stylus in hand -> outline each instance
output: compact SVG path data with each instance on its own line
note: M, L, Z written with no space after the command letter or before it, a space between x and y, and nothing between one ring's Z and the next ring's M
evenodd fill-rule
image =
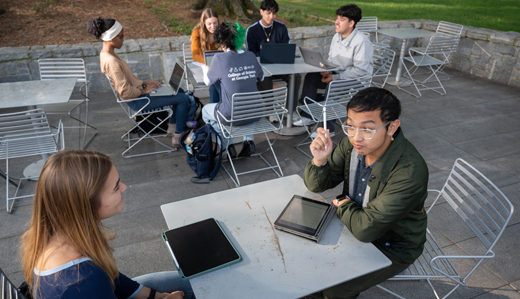
M327 120L326 111L326 107L323 107L323 122L325 133L325 138L327 138ZM327 151L327 145L325 145L325 151Z

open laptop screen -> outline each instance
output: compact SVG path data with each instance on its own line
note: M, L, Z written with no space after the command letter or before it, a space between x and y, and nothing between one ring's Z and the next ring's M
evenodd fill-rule
M175 93L177 92L180 86L182 79L183 79L184 71L183 67L176 63L169 81L170 86L172 87Z
M208 66L212 65L211 64L211 62L214 56L219 53L223 53L223 51L219 50L213 50L211 51L205 51L204 54L205 64Z

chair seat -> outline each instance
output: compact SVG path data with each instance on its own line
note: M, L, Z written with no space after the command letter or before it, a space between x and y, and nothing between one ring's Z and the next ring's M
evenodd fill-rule
M39 135L35 135L28 139L27 136L10 136L0 142L0 159L10 159L52 153L59 151L57 143L55 138L47 132L43 132ZM57 136L59 134L53 133Z
M374 42L371 43L375 46L377 46L383 48L390 48L390 45L386 43Z
M334 119L343 118L347 116L347 110L345 106L336 102L329 100L327 103L326 107L327 119ZM297 107L306 113L312 116L317 123L323 121L323 107L315 103L311 103L313 104L304 105Z
M431 268L430 262L434 257L445 254L441 247L431 235L430 231L428 229L426 235L427 239L424 245L424 252L416 261L400 274L393 277L389 280L412 280L432 278L446 278L446 276ZM434 262L435 267L439 268L453 278L460 278L452 263L448 261L439 259Z
M279 129L275 126L264 117L261 118L261 119L255 122L249 124L238 126L233 126L227 125L223 125L224 130L226 133L224 134L229 136L229 132L231 132L230 138L234 138L243 136L269 132L276 131Z
M430 56L413 56L409 57L404 57L404 59L413 63L418 66L425 66L438 65L445 64L446 62Z
M44 108L47 114L63 113L67 113L82 104L86 100L74 100L72 99L67 102L63 103L55 104L39 105L38 107Z

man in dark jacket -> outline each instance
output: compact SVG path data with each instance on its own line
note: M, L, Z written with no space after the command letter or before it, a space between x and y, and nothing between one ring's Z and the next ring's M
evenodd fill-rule
M427 194L428 172L427 165L415 147L405 138L400 126L399 116L401 111L400 102L393 94L386 90L378 88L369 88L359 92L348 104L348 118L342 127L347 136L334 148L327 129L318 128L318 135L310 146L313 157L305 169L304 180L308 189L314 192L321 192L334 187L343 182L343 193L333 200L333 204L338 207L337 213L352 234L362 242L371 242L392 261L392 265L386 268L333 287L323 291L324 298L357 298L359 293L390 278L403 271L421 255L426 237L427 217L423 207Z

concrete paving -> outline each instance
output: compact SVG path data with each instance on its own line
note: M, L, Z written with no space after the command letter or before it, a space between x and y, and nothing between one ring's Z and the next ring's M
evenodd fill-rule
M403 112L400 118L404 134L417 148L427 162L430 173L429 188L441 189L456 158L463 158L491 179L518 208L519 204L518 191L520 184L520 89L504 85L450 69L451 80L444 82L448 95L442 96L426 90L421 98L415 98L391 86L385 87L401 99ZM211 184L201 185L192 184L189 179L195 174L186 164L184 151L127 159L120 157L126 146L119 138L132 125L111 93L92 94L90 108L90 122L100 130L88 149L98 150L111 156L123 182L128 186L125 196L125 208L120 214L103 222L118 234L112 244L120 271L131 277L151 272L173 270L173 264L159 234L167 229L159 205L236 187L225 172L221 171ZM517 212L495 248L496 257L485 262L467 281L468 287L460 287L451 298L520 298L520 274L517 270L520 258L519 246L520 218ZM17 285L23 280L18 259L19 238L26 228L32 208L31 198L17 201L13 214L6 213L4 204L0 205L0 266ZM452 229L458 225L456 216L445 202L440 202L430 217L430 227L448 254L459 254L472 247L477 239L468 236L463 229ZM274 147L285 175L303 174L308 158L292 147L305 136L294 137L280 136ZM384 286L408 298L434 298L426 281L400 282L384 282ZM278 178L271 170L240 176L241 182L245 185ZM24 167L35 158L10 162L11 173L15 176L20 175ZM67 149L78 147L78 130L67 129L66 133ZM373 288L361 294L360 298L393 298L377 288ZM237 160L237 167L247 168L260 164L259 157ZM441 290L441 294L454 284L445 279L433 282ZM338 187L321 195L329 200L340 191ZM258 150L266 148L266 141L259 137L256 141ZM467 261L458 264L463 271L472 265ZM345 137L338 126L335 141ZM144 145L146 151L156 146L148 140ZM28 183L24 188L27 193L34 188L34 183ZM5 185L1 184L0 194L5 194ZM65 115L61 117L66 124L71 122ZM48 116L54 122L61 116ZM320 298L314 294L307 298ZM428 198L427 205L431 204L432 199ZM444 234L444 230L449 230L450 234Z

